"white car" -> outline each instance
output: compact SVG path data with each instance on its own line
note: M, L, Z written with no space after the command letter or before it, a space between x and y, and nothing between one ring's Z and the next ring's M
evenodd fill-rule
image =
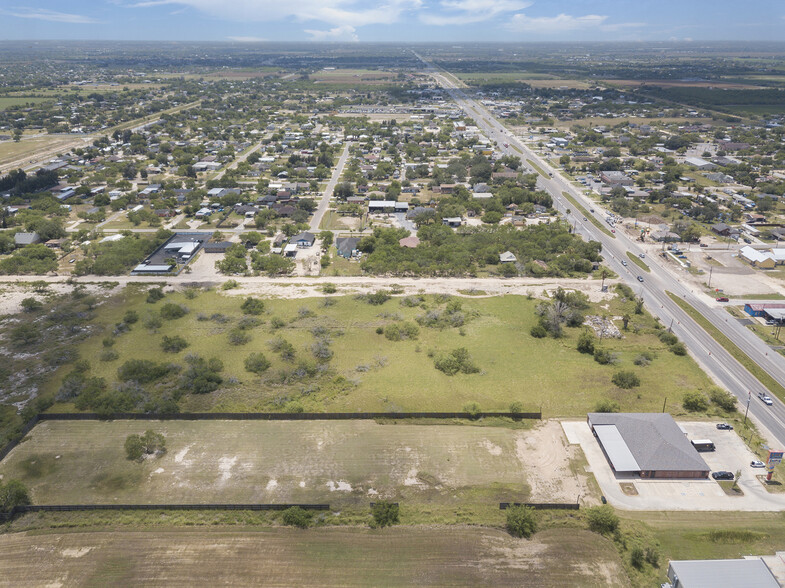
M764 468L765 464L761 461L757 460L753 460L749 465L753 468Z
M772 399L769 396L762 392L759 392L758 395L759 399L761 399L766 405L771 406L773 403Z

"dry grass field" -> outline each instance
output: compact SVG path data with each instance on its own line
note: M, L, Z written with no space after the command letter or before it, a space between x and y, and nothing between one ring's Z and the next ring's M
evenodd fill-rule
M276 529L239 531L233 530L129 532L92 532L41 534L18 533L0 536L0 586L187 586L251 585L280 586L533 586L544 587L579 586L626 586L629 581L611 542L590 532L576 529L553 529L539 533L530 540L517 540L498 530L459 526L455 527L397 527L383 530L332 528L306 530Z
M547 422L534 430L458 425L378 424L372 421L152 421L49 421L38 424L29 437L0 463L0 473L6 478L21 479L30 489L35 504L146 503L329 503L334 507L363 506L379 497L411 502L447 504L493 504L530 498L530 483L536 490L533 500L567 502L587 493L585 479L571 472L571 459L577 450L566 445L558 422ZM139 463L126 460L123 444L127 436L150 429L165 434L168 453Z
M376 70L356 69L336 69L334 70L321 70L310 75L309 79L314 82L334 84L353 85L374 85L390 83L396 74L389 72Z

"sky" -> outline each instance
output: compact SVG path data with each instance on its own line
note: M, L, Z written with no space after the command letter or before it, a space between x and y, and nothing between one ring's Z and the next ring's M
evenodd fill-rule
M785 41L785 1L779 0L593 0L0 0L0 40L162 40L255 42L260 41L413 42L676 41L728 40Z

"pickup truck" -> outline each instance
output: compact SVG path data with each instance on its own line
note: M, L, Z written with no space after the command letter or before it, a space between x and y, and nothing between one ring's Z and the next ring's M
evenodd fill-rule
M761 399L766 405L771 406L773 403L772 399L767 395L763 392L759 392L758 395L759 399Z

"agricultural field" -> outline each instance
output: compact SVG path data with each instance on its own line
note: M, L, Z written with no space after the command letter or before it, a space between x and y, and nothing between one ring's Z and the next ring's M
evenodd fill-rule
M93 532L38 534L19 533L0 536L0 585L57 585L68 586L141 585L192 586L195 578L205 585L390 586L408 585L429 586L512 586L531 585L554 587L569 585L622 587L629 583L612 542L582 529L552 529L539 533L530 541L517 540L500 530L463 526L455 527L402 527L380 530L333 528L302 530L283 529L148 531Z
M29 488L35 504L282 503L329 503L334 510L363 507L375 499L444 507L498 508L499 501L575 502L580 495L597 504L599 496L590 496L585 474L572 473L572 461L583 463L579 447L568 446L557 421L542 422L534 429L523 422L520 427L393 423L381 424L369 421L43 421L0 464L2 478L20 480ZM127 460L124 444L128 436L150 429L166 436L166 453L139 462Z
M344 85L348 86L365 85L377 85L390 83L396 77L395 73L378 70L358 69L335 69L333 70L324 70L318 71L309 75L310 81L318 83L325 83L333 85Z
M51 99L52 98L5 95L6 96L0 96L0 110L10 107L17 106L21 106L37 104Z
M475 402L485 411L507 410L513 401L528 409L542 408L545 417L583 415L603 399L617 402L622 410L661 411L664 397L668 398L666 409L676 415L682 412L680 391L710 388L711 382L690 357L674 355L658 338L658 324L647 314L634 314L635 301L608 294L605 302L592 304L586 314L615 316L620 329L622 315L629 315L629 329L622 339L606 339L597 345L610 351L616 364L600 365L589 355L575 350L581 328L565 328L563 338L534 338L529 333L539 320L535 310L540 300L519 296L452 298L448 296L381 297L382 305L348 296L265 301L262 315L244 315L241 306L245 297L192 288L170 293L154 304L146 302L147 288L129 286L97 307L89 337L75 347L80 357L91 358L89 376L104 378L110 389L119 379L117 370L129 360L147 360L160 365L186 365L189 354L222 361L222 384L212 391L179 396L179 407L185 411L305 410L310 411L458 411ZM434 366L456 348L465 348L477 371L447 375ZM175 371L146 386L145 393L153 397L175 390L180 380ZM610 379L618 369L633 370L640 378L641 386L631 391L615 387ZM251 353L262 353L270 365L258 375L245 370L245 361ZM162 353L163 337L182 336L188 346L175 352ZM66 365L44 386L44 393L55 394L72 366ZM184 307L189 312L180 318L161 319L163 305ZM112 335L129 310L137 314L139 321ZM650 367L632 364L644 352L653 354ZM63 402L54 407L58 410L73 410L71 403Z

